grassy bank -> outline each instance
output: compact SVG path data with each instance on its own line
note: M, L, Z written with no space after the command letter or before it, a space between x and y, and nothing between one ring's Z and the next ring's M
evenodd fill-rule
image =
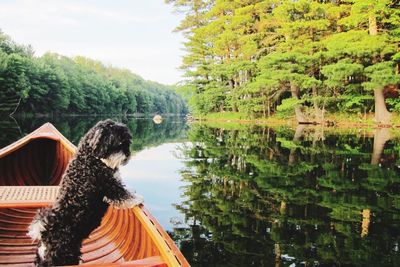
M287 117L287 118L275 115L267 118L252 118L243 113L225 112L219 113L212 113L205 115L195 116L196 121L205 122L212 124L224 123L224 125L231 124L250 124L267 125L271 125L294 126L298 124L294 117ZM336 114L330 114L325 117L325 122L334 127L341 127L346 128L357 127L373 128L381 126L374 122L374 114L372 113L364 115L356 114L349 114L340 113ZM400 115L393 113L391 119L391 127L400 127Z

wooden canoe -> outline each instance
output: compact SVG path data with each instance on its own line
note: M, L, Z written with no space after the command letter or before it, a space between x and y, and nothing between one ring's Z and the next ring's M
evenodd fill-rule
M50 123L46 123L35 131L12 144L0 150L0 265L28 266L33 264L36 246L26 235L28 226L39 207L49 205L54 201L58 191L58 186L69 161L77 148L68 140ZM84 241L82 249L83 254L82 259L84 265L93 266L189 266L187 261L169 236L153 216L142 206L129 209L118 209L110 207L98 228L92 232L88 239Z

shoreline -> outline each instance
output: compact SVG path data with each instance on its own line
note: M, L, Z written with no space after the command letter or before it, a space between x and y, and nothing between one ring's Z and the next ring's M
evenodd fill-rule
M389 125L376 124L373 120L373 114L368 114L365 118L361 118L352 114L340 114L327 116L323 123L298 123L294 117L286 118L277 118L275 115L268 118L258 118L254 119L248 118L240 118L241 114L234 114L230 113L225 116L222 114L217 114L213 113L205 116L194 117L192 122L199 123L220 123L225 125L228 124L248 125L275 126L289 126L294 127L301 125L313 127L336 128L376 128L400 128L400 116L396 114L392 114L392 123Z

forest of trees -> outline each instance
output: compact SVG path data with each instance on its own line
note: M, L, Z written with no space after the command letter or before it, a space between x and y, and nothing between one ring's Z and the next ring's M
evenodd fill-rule
M326 112L335 113L339 112L364 114L375 112L375 121L386 124L390 122L390 111L400 112L400 104L397 89L399 83L400 57L400 3L395 0L246 0L242 1L220 0L165 0L185 16L176 30L182 32L186 38L186 51L181 68L185 71L186 80L182 88L190 98L190 105L194 113L205 114L216 112L239 112L251 117L266 117L276 113L285 115L294 114L298 122L323 121Z
M173 87L146 80L128 70L104 65L100 62L79 56L72 58L52 53L48 53L35 58L32 47L16 44L11 38L0 31L0 112L9 113L15 112L19 113L62 114L103 114L172 113L176 114L187 113L186 102L175 91Z

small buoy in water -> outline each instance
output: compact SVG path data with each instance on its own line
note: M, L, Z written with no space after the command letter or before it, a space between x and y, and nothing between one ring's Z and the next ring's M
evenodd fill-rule
M194 122L195 120L195 118L190 114L186 114L186 120L189 122Z
M153 118L153 122L156 124L161 124L163 120L162 116L158 115L155 115Z

